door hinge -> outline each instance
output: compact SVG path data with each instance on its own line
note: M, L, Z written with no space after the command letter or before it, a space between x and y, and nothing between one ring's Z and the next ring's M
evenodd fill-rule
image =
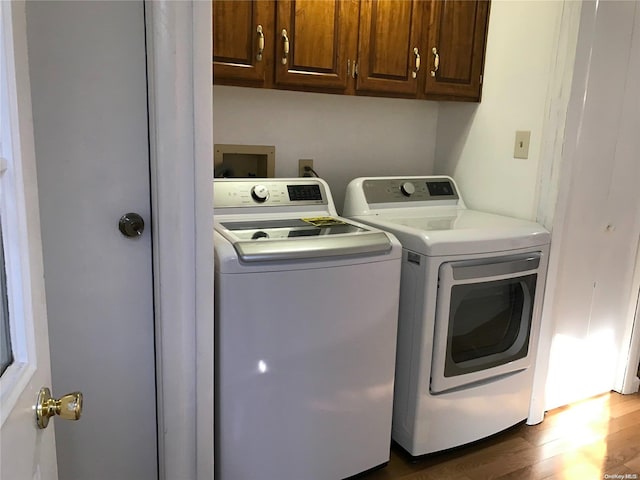
M483 75L480 75L480 85L482 85L483 81Z

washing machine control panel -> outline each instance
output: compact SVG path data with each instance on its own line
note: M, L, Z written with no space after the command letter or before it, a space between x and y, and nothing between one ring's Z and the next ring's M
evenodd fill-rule
M412 177L413 178L371 179L365 180L362 185L366 199L367 204L401 202L419 202L439 200L450 200L457 201L459 197L456 191L455 186L451 180L445 177L426 177L422 178Z
M324 184L318 180L306 178L300 180L290 179L276 181L267 179L219 180L214 181L214 208L220 208L251 207L268 206L328 205L328 197Z

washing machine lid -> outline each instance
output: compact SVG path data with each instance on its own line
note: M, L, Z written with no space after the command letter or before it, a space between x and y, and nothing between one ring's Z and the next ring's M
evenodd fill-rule
M384 232L369 229L365 226L359 226L338 217L316 217L310 218L229 220L216 223L215 229L231 243L242 262L261 262L318 258L389 252L393 246L389 238Z
M545 245L550 242L550 234L541 226L533 222L461 208L439 208L429 207L416 209L399 209L391 213L353 217L358 220L394 234L406 249L429 256L457 255L479 253L499 252L522 248Z

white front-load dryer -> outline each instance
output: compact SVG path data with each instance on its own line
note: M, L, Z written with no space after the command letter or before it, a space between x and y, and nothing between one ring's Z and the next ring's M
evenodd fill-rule
M495 434L526 419L530 404L536 351L549 250L550 234L537 223L467 209L453 178L442 176L425 177L388 177L355 179L347 187L344 215L392 233L401 241L403 248L397 356L392 438L414 457L463 445Z
M337 480L386 464L390 451L401 246L392 235L363 224L337 217L327 184L318 178L295 179L223 180L214 182L215 230L215 303L216 371L215 386L216 478L223 480L286 479Z

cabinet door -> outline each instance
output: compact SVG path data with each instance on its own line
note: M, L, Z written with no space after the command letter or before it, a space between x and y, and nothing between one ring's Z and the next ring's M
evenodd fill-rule
M372 92L384 94L396 94L415 97L418 92L418 80L417 63L419 56L424 54L420 40L423 12L426 2L418 0L364 0L361 4L358 65L356 89L359 92Z
M284 88L331 91L344 93L350 86L349 80L355 53L359 4L357 0L278 0L276 20L275 77L276 86Z
M489 0L435 0L430 3L429 42L425 65L427 69L425 91L427 98L440 99L480 100L485 47L489 10Z
M214 0L212 4L213 36L213 71L214 83L237 85L258 86L270 87L272 83L273 47L274 43L273 26L275 11L275 6L272 1L264 0L259 1L237 0Z

